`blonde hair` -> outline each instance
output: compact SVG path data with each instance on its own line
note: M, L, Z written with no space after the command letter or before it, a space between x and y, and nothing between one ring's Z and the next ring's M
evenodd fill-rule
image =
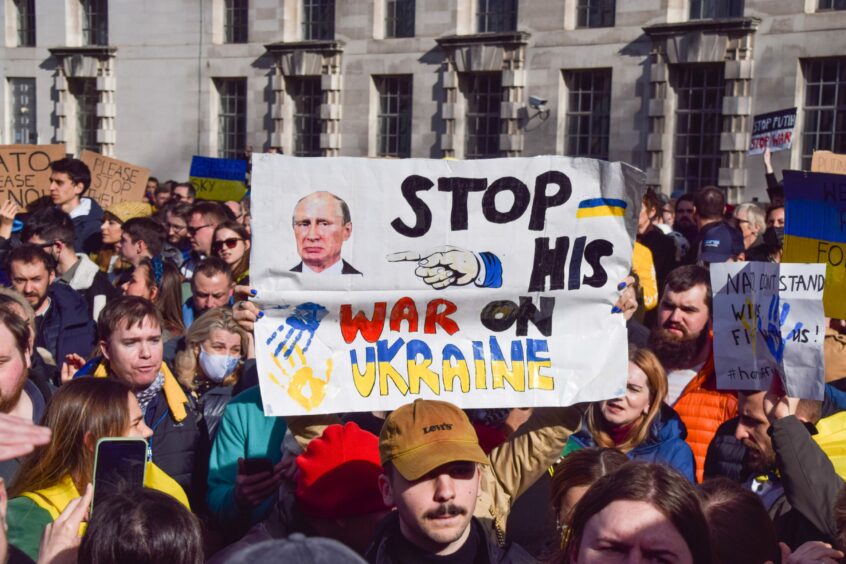
M615 448L624 452L628 452L644 441L648 435L653 422L658 415L668 390L666 374L660 362L652 351L631 346L629 350L629 360L644 372L647 378L650 401L650 407L646 415L642 417L628 437L623 443L616 446L605 429L606 423L600 411L600 402L594 402L588 407L587 420L588 428L595 442L598 447Z
M203 342L211 338L212 333L216 330L221 330L240 336L242 360L249 348L249 334L237 324L230 309L219 307L207 311L192 323L185 336L185 348L177 353L174 360L174 368L177 378L181 384L189 390L193 391L197 389L203 375L198 370L198 352ZM238 370L225 378L221 384L227 386L234 384L238 378Z

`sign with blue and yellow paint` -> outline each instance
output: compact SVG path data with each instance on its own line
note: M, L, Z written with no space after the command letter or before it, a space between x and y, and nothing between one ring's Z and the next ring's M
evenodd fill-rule
M247 192L246 183L247 162L239 159L227 159L197 156L193 156L189 174L190 182L196 191L196 197L201 199L223 201L240 201Z
M784 171L786 214L783 262L826 263L826 282L823 301L826 316L846 319L846 302L843 298L846 293L846 175L812 172Z

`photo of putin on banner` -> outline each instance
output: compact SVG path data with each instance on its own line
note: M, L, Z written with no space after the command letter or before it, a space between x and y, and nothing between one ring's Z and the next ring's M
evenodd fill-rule
M348 240L352 233L352 225L349 207L344 200L327 191L316 191L300 199L295 206L292 222L298 253L302 261L291 269L291 272L314 274L343 275L363 275L340 256L344 242Z

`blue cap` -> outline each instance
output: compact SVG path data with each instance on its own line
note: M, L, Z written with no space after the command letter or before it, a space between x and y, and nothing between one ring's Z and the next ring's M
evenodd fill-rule
M742 234L739 229L725 222L721 221L704 228L700 235L699 261L710 263L716 263L725 262L732 258L736 257L745 251Z

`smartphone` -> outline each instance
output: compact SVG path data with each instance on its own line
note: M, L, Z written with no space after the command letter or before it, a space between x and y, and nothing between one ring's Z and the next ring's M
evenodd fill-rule
M94 491L92 503L92 513L102 500L106 499L120 488L129 487L143 487L145 475L147 458L147 442L142 438L109 438L100 438L96 446L93 483Z
M271 460L265 456L261 458L248 458L244 459L244 468L245 474L250 475L256 474L264 472L271 473L273 472L273 465Z

